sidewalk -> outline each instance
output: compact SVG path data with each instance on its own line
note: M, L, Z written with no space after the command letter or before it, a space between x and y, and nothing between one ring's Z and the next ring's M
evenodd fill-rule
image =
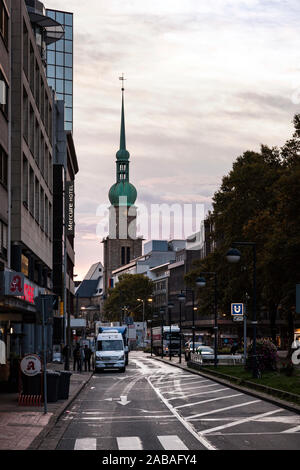
M73 372L73 364L70 360L70 370L72 373L70 383L69 398L66 400L60 400L56 402L47 404L47 415L44 414L44 405L38 407L34 406L18 406L18 393L0 393L0 450L18 450L35 449L37 446L36 441L46 435L55 424L64 411L69 407L72 402L91 378L93 372ZM58 370L56 371L64 370L64 364L56 363L47 363L47 369Z

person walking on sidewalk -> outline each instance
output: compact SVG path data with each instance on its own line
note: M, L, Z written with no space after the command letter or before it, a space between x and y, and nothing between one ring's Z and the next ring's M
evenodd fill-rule
M84 361L85 371L87 371L87 367L89 372L90 372L90 362L92 354L92 351L86 344L83 351L84 353Z
M73 352L73 369L75 372L76 368L76 364L77 366L77 371L80 371L81 373L82 367L81 350L79 343L77 343Z

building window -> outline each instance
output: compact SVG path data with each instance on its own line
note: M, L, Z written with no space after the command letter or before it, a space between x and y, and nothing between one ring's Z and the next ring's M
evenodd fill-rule
M29 275L29 261L28 257L23 254L22 253L21 260L21 271L27 278Z
M43 230L44 230L45 224L45 203L44 192L42 188L41 187L40 200L40 210L41 220L40 225L42 229Z
M0 183L6 187L7 187L8 177L8 157L6 153L2 147L0 145Z
M6 224L4 224L0 219L0 255L6 259L7 259L8 237L8 228Z
M30 41L30 86L33 96L36 94L34 94L35 78L34 74L35 70L35 61L34 50L32 45Z
M25 22L23 24L23 68L26 76L28 79L28 68L29 50L29 46L28 31Z
M35 178L35 219L38 224L39 222L39 207L40 203L39 199L40 189L39 184L37 178Z
M49 234L49 212L48 199L46 195L45 198L45 232L48 237Z
M4 5L4 4L3 0L0 0L0 32L6 46L8 46L8 30L9 18L8 13Z
M121 265L125 265L125 247L122 247L121 250Z
M30 139L29 145L32 155L34 155L34 140L35 122L35 117L34 112L32 107L30 105L30 120L29 124L30 128L30 135L29 133Z
M126 251L127 253L127 265L130 261L130 247L127 247Z
M24 204L27 209L28 207L28 166L28 162L25 156L23 156L23 204Z
M5 78L0 68L0 108L7 118L8 118L8 92L9 88Z
M23 93L23 136L27 143L28 143L29 125L28 114L29 116L29 110L28 97L24 88Z
M32 216L34 216L34 198L35 194L34 189L34 173L31 167L30 166L29 175L29 210Z

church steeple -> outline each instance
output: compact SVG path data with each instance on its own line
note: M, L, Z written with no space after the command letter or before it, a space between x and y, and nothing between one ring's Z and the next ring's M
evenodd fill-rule
M129 181L129 161L130 155L126 148L125 122L124 99L124 84L122 87L122 99L121 118L120 141L120 148L116 154L116 177L117 181L111 188L109 192L109 197L110 201L113 206L117 207L121 205L130 206L134 205L137 197L137 193L136 189ZM124 81L124 77L119 78Z

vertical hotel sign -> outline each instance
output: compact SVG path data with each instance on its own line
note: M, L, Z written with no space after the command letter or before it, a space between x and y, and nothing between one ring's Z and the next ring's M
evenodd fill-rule
M68 181L67 183L66 181L65 194L65 214L66 234L69 235L74 235L75 229L75 219L74 221L75 213L75 200L74 185L74 181Z

